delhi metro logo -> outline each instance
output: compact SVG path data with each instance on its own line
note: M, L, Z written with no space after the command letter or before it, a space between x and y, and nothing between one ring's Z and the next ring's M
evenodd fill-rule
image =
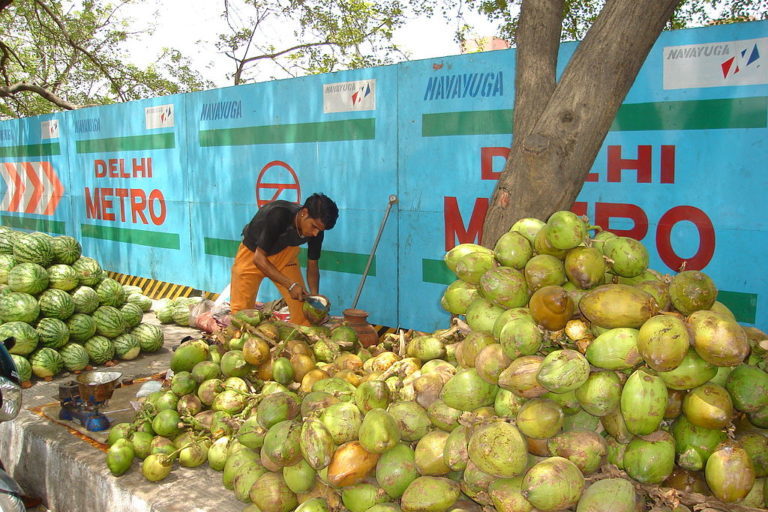
M262 168L257 179L256 188L256 201L259 208L268 203L275 200L285 200L299 204L301 201L301 190L299 178L293 168L289 164L276 160L269 163Z
M53 215L64 193L64 188L50 162L5 162L0 168L0 172L6 185L6 191L0 203L0 210L4 211L46 215Z
M759 67L759 62L756 66L755 63L760 59L760 55L757 44L754 44L751 50L748 48L742 49L738 56L735 56L728 59L721 63L721 68L724 79L733 76L750 66Z

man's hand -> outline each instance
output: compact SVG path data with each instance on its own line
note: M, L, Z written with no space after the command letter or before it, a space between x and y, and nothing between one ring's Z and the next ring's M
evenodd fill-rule
M297 282L293 282L288 288L289 293L293 299L298 300L304 300L307 295L308 295L302 284Z

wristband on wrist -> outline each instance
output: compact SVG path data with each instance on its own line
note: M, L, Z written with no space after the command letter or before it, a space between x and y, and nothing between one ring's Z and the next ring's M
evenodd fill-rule
M292 292L292 290L297 284L297 282L293 282L288 288L289 293L291 290Z

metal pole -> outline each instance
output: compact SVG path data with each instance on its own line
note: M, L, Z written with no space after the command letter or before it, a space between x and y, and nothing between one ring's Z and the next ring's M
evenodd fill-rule
M355 296L351 306L352 309L356 308L359 299L374 256L391 209L392 205L396 203L398 199L394 194L389 196L388 200L388 204L377 235L370 253Z

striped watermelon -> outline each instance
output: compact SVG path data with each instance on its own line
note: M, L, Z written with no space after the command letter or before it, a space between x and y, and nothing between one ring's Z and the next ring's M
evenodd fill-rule
M81 257L82 249L80 243L75 238L68 236L58 236L53 238L52 242L52 246L54 253L54 261L62 264L71 265Z
M6 284L0 284L0 296L7 294L12 292L11 288Z
M41 294L39 300L40 314L45 317L57 318L61 320L67 320L74 312L74 302L71 296L65 291L53 288L49 288Z
M100 303L108 306L121 307L125 302L126 295L122 285L113 279L105 277L98 285L95 289L99 297Z
M162 330L155 325L146 323L141 323L132 330L131 332L138 341L142 352L156 352L163 346L164 340L164 334Z
M73 342L83 343L95 335L96 331L96 325L94 320L90 315L79 313L74 313L67 321L67 326L69 330L70 338Z
M135 327L141 323L143 316L143 312L141 308L137 305L129 303L125 303L120 309L123 316L124 322L127 328L131 328Z
M114 338L125 332L125 326L123 316L119 309L112 306L100 306L92 315L96 325L97 333L108 338Z
M137 293L142 294L143 290L139 286L123 284L123 288L126 294L126 296L131 294L133 293Z
M0 339L4 340L10 337L15 337L15 344L9 351L10 353L24 356L33 352L38 346L39 340L37 331L32 326L25 322L13 321L0 325Z
M91 361L95 364L102 364L113 359L115 356L115 348L113 342L109 339L105 337L96 335L89 339L85 344L85 348L89 355Z
M11 354L11 357L16 367L17 373L19 377L20 382L27 382L31 380L32 372L31 365L29 361L26 357L19 355L15 354Z
M56 264L47 268L47 271L49 279L49 287L68 291L72 290L78 286L79 282L78 274L70 265L62 264Z
M143 312L147 312L151 310L152 306L152 300L148 297L142 294L138 293L132 293L127 296L127 302L138 305L142 310Z
M91 314L100 306L98 295L94 289L88 286L79 286L71 292L72 297L75 307L75 312L78 313Z
M0 319L7 322L14 321L20 321L30 323L35 321L39 315L40 311L38 301L32 295L21 292L11 292L0 296Z
M42 318L38 323L36 329L38 336L40 346L58 349L68 343L70 337L70 333L68 327L62 320L55 318Z
M188 301L180 301L175 304L172 309L171 313L174 323L181 326L190 326L190 310L191 306Z
M64 368L69 371L79 371L85 369L89 363L90 357L84 346L76 343L69 343L60 349L59 352L63 361Z
M53 262L54 255L50 236L39 233L31 234L20 234L15 238L13 246L13 254L17 261L35 263L44 267L48 266Z
M48 273L42 266L35 263L24 262L16 265L9 271L8 278L8 283L13 291L22 292L34 295L44 290L48 287L49 281Z
M78 274L80 283L89 286L95 286L103 279L104 273L98 262L92 258L82 256L71 265Z
M10 271L17 263L14 257L10 254L0 254L0 284L4 284L8 282L8 275Z
M37 377L42 378L52 377L60 373L63 368L63 360L61 356L56 350L47 347L43 347L32 353L29 359L31 365L32 371Z
M115 355L122 360L129 360L134 359L140 354L140 345L138 340L130 333L126 333L120 335L113 339L113 341L115 348Z
M0 232L0 254L6 254L13 255L13 245L15 240L18 235L18 232L9 229Z
M156 315L159 321L164 324L173 323L173 313L174 303L171 301L162 301L159 306L156 310Z

